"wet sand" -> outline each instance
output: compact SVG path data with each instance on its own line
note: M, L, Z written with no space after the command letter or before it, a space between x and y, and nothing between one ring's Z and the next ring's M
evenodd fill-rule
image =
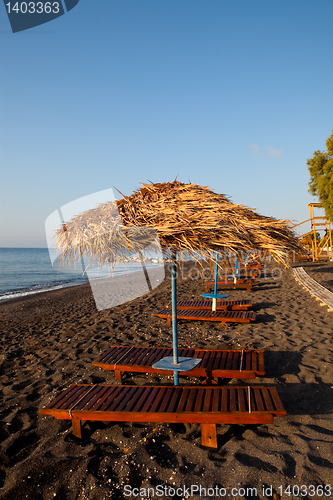
M89 284L18 299L0 304L1 345L0 358L0 455L0 498L6 500L79 499L100 500L105 499L144 498L148 488L153 488L157 498L186 498L186 492L173 496L171 490L158 496L156 488L189 488L194 485L192 498L200 498L195 486L201 489L201 498L219 498L215 488L225 488L227 498L242 498L231 488L243 488L247 499L268 498L280 493L279 487L302 486L303 495L283 495L283 498L313 498L311 486L333 484L333 425L332 421L333 399L333 360L332 337L333 316L296 282L291 270L281 271L270 267L267 276L259 279L260 285L250 293L240 290L229 290L229 299L251 299L257 315L257 322L220 328L218 324L179 321L179 346L184 347L215 348L252 348L265 350L266 376L248 381L231 380L228 384L275 385L288 416L274 419L273 425L233 425L217 426L218 446L217 450L201 447L200 425L89 422L83 428L83 437L80 441L72 435L70 422L39 414L39 410L71 383L115 384L113 372L92 367L92 362L111 345L172 346L171 329L164 320L152 316L170 301L170 281L168 277L156 289L144 296L111 309L98 311ZM202 292L202 280L191 279L188 269L179 274L178 299L198 298ZM333 291L333 263L302 264L312 277ZM163 375L125 374L122 383L132 385L173 384L173 378ZM200 384L199 378L181 378L180 383ZM263 485L273 487L263 495Z

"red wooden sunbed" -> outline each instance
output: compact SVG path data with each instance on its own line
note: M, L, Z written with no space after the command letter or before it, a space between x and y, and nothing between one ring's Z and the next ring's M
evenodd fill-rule
M216 424L273 424L273 416L285 416L286 414L275 387L243 386L214 387L200 386L191 387L169 386L140 386L78 385L74 384L64 391L39 412L43 415L51 415L58 419L67 419L72 421L73 433L76 437L81 437L81 421L142 422L189 423L196 423L201 425L202 445L217 448Z
M236 322L237 323L249 323L256 320L256 313L251 311L223 311L201 310L177 310L177 319L187 320L206 321L210 321L222 323ZM169 309L163 309L153 315L162 318L167 319L167 324L171 327L172 315L172 311Z
M245 300L221 300L216 302L216 310L228 311L235 310L246 310L252 307L252 302ZM177 309L198 310L212 310L212 301L204 300L183 300L181 301L177 301ZM172 304L171 302L166 306L167 310L172 308Z
M178 357L186 357L203 359L196 367L189 371L183 372L179 372L180 375L189 376L206 377L205 383L209 384L213 383L213 378L226 378L251 379L265 374L264 361L264 351L260 350L236 350L200 349L178 348ZM116 380L121 381L121 372L131 372L165 374L171 374L170 370L164 370L153 368L152 365L164 357L171 356L173 352L172 348L150 347L111 346L108 350L103 353L92 365L114 371Z
M217 284L217 288L220 289L234 289L243 288L247 290L249 293L252 289L252 287L258 284L258 280L252 279L238 279L235 284L234 280L226 280L218 281ZM207 292L211 289L213 289L215 285L214 281L210 282L208 282L204 283L205 291Z

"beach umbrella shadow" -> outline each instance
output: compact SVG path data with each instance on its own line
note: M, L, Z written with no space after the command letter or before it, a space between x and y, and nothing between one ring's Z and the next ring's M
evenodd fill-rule
M265 354L266 376L269 377L275 377L279 378L289 373L296 375L301 372L300 366L302 361L303 355L301 352L293 351L266 351Z

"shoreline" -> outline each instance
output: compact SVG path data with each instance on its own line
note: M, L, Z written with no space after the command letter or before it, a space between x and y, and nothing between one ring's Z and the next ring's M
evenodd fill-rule
M20 297L0 304L1 349L0 362L0 390L2 394L0 432L0 498L7 500L26 498L35 500L52 498L102 500L107 498L124 499L124 486L135 488L155 488L159 483L168 487L198 485L208 488L256 487L261 500L263 484L272 486L273 493L279 493L279 486L329 484L332 479L331 449L333 440L332 419L332 315L319 305L294 279L291 268L282 272L281 280L259 279L260 285L250 293L242 290L228 290L229 299L251 299L258 321L250 324L232 324L226 329L212 323L178 321L179 347L251 349L264 349L266 375L247 381L234 380L224 382L233 385L275 385L288 416L275 419L272 425L233 425L217 426L218 449L202 448L199 425L167 424L144 424L89 422L84 426L82 440L72 437L70 422L40 415L38 410L72 383L115 384L114 374L92 366L92 362L111 345L172 346L172 333L165 320L152 316L170 301L170 282L168 278L155 289L144 296L111 309L97 311L89 284L65 288L28 297ZM173 385L173 376L130 374L123 375L123 385ZM177 285L178 299L198 298L202 290L202 280L193 280L180 273ZM329 282L333 267L331 263L319 267L318 273ZM198 385L201 380L193 377L180 377L180 384ZM176 498L165 494L158 498ZM314 278L315 270L308 268Z

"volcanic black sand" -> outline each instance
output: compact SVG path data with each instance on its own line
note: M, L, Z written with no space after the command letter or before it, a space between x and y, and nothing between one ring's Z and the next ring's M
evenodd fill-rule
M288 416L274 419L273 425L233 425L217 426L218 449L202 448L199 425L169 424L145 424L88 422L83 428L83 439L73 437L70 422L39 414L39 410L71 383L114 383L114 374L92 366L92 362L111 345L172 346L171 328L162 320L152 315L170 301L170 281L167 277L160 286L145 296L112 309L97 311L89 284L9 301L0 305L1 342L0 369L1 420L0 425L0 498L5 500L80 499L99 500L106 499L145 498L154 491L156 498L185 498L191 485L201 489L201 498L219 498L215 488L225 488L228 498L242 498L231 488L243 488L241 492L246 499L278 498L280 487L295 486L293 495L282 494L283 498L318 498L312 487L333 484L333 425L332 421L333 399L332 337L333 315L296 282L291 269L283 271L268 263L267 275L259 279L260 285L250 293L239 290L229 292L229 299L251 299L258 318L255 323L220 328L218 324L179 321L179 345L184 347L221 348L252 348L265 350L266 376L249 381L225 381L230 384L275 385ZM191 279L188 267L178 277L178 299L198 298L202 292L202 280ZM333 264L328 262L303 264L310 275L333 291ZM127 374L123 376L123 384L173 384L173 378L167 376ZM181 378L180 383L200 384L200 378ZM200 491L193 488L193 498L199 498ZM273 487L263 496L263 485ZM329 488L324 491L323 498L328 498ZM167 492L157 497L157 491Z

